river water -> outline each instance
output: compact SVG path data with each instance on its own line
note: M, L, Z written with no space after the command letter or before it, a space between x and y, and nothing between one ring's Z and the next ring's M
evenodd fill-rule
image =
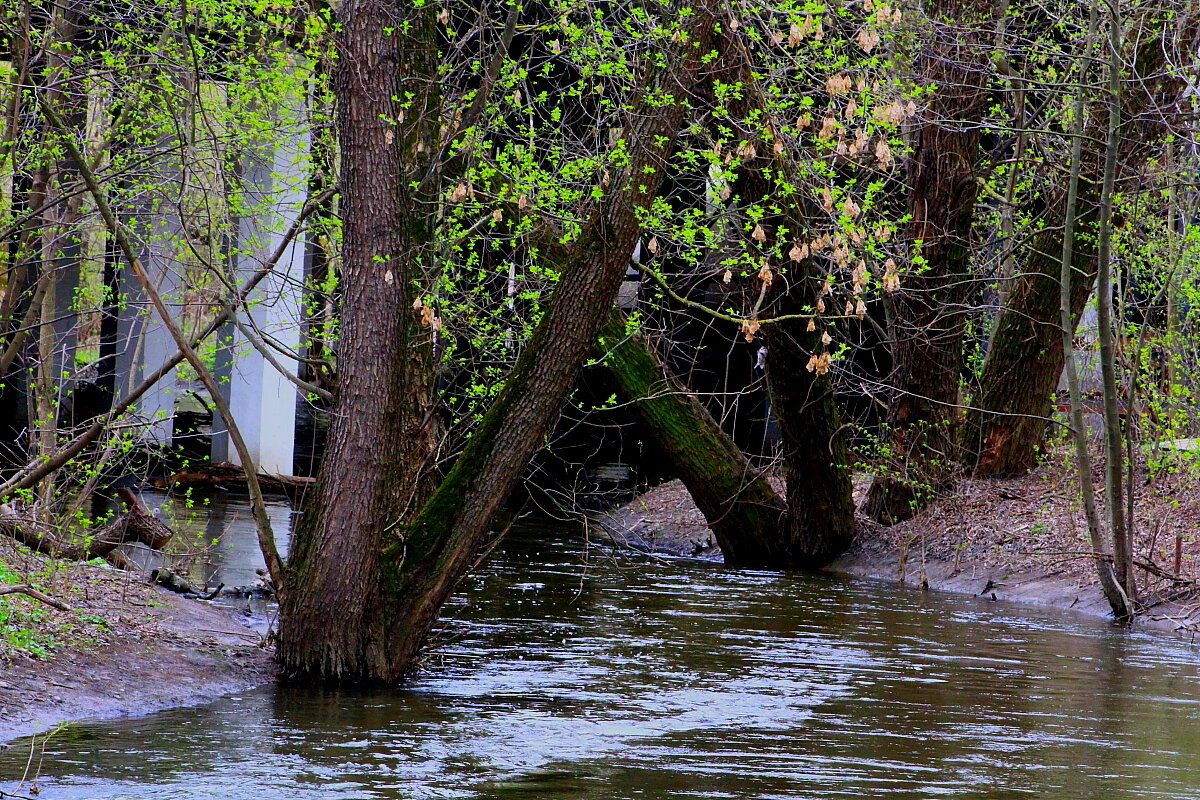
M571 524L521 524L455 598L426 667L407 689L383 692L319 692L264 688L194 708L117 721L75 725L34 750L41 798L324 800L382 798L1039 798L1200 798L1200 650L1169 637L1119 630L1099 620L899 587L890 583L822 576L791 576L617 553L583 538ZM27 739L0 753L0 789L16 792L32 748ZM225 536L251 536L247 518L224 526Z

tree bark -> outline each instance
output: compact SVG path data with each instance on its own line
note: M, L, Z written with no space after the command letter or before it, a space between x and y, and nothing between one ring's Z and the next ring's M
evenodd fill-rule
M864 514L886 525L906 519L952 484L960 462L957 447L960 402L959 389L968 301L973 288L970 261L970 235L978 189L979 130L987 98L990 40L993 35L997 5L993 0L933 0L926 5L931 30L915 66L918 74L935 86L924 115L913 132L909 172L908 210L910 219L904 231L910 247L910 270L899 289L886 294L893 367L886 432L891 454L891 470L873 481L864 505Z
M1114 343L1112 257L1114 194L1117 158L1122 135L1121 86L1121 14L1119 0L1109 2L1108 95L1109 109L1099 217L1099 239L1097 249L1097 317L1100 361L1102 377L1106 453L1105 466L1106 506L1113 543L1114 573L1124 592L1127 612L1137 597L1135 576L1133 572L1133 544L1125 515L1124 496L1124 435L1118 406L1120 393ZM1130 415L1134 414L1132 406L1127 410Z
M1003 478L1023 474L1033 467L1052 411L1053 396L1065 366L1061 327L1058 321L1060 284L1059 279L1066 202L1065 193L1053 202L1043 230L1033 237L1022 274L1017 278L997 318L979 381L978 398L967 415L963 453L977 478ZM1095 284L1099 188L1086 170L1079 176L1078 209L1074 227L1070 308L1073 334ZM1084 159L1094 161L1097 154L1085 152Z
M782 528L785 504L693 393L659 360L642 333L628 333L626 315L614 309L600 332L603 362L659 450L664 453L708 523L728 565L763 568L781 565Z
M857 527L846 437L835 400L821 316L815 313L830 268L814 253L784 268L778 252L788 250L779 237L805 237L813 227L808 221L829 217L797 188L805 183L803 173L785 151L760 140L758 148L741 160L732 191L746 209L761 211L757 224L763 231L759 241L751 233L748 251L768 264L773 257L780 264L779 273L769 269L770 281L756 288L768 302L762 310L764 318L792 317L763 324L760 330L767 346L766 374L772 412L778 423L785 466L786 517L774 548L776 568L810 570L825 566L851 545ZM736 138L754 143L760 135L751 121L761 115L770 116L771 103L764 97L733 32L727 31L723 42L726 81L740 87L742 94L730 102L731 118L742 122L734 128ZM824 356L822 367L814 367L814 358Z
M1044 228L1032 238L1025 263L996 319L979 381L978 394L964 426L964 458L976 477L1009 477L1023 474L1034 466L1052 410L1052 402L1064 365L1063 337L1059 319L1059 277L1067 191L1049 198ZM1124 38L1136 48L1125 56L1127 90L1122 92L1123 115L1127 122L1117 158L1115 182L1119 190L1136 178L1179 114L1186 86L1167 61L1174 53L1194 51L1200 18L1194 11L1177 16L1165 9L1145 11L1132 27L1146 34ZM1104 153L1095 143L1107 140L1107 111L1101 104L1089 113L1078 188L1078 209L1074 230L1070 307L1073 331L1095 286L1098 263L1096 253Z
M416 308L425 281L423 257L431 237L439 187L430 159L437 146L438 123L436 4L391 3L384 0L348 0L339 11L338 58L333 77L341 161L342 217L342 327L338 350L339 387L323 463L295 535L280 605L279 659L289 670L333 677L371 674L379 656L367 652L381 646L379 614L387 612L380 581L380 557L385 536L407 521L426 499L431 484L434 431L431 330L420 326Z
M1070 174L1064 211L1063 249L1060 264L1060 333L1063 341L1064 363L1070 399L1070 429L1079 479L1080 494L1088 527L1090 542L1101 587L1115 616L1125 619L1131 615L1129 600L1113 570L1110 550L1098 513L1093 482L1093 475L1080 386L1074 354L1072 303L1073 278L1072 271L1074 233L1082 157L1082 143L1084 108L1083 98L1080 94L1075 101L1071 127L1072 139ZM1093 6L1089 14L1088 37L1078 61L1079 83L1084 84L1097 27L1098 9Z
M339 350L350 360L338 369L343 381L314 506L296 534L297 551L281 607L278 657L288 677L309 682L395 683L411 672L441 607L465 572L496 542L488 526L535 451L569 391L614 300L640 232L639 214L655 197L685 115L685 95L697 81L713 23L712 7L700 5L682 53L655 87L644 87L623 131L629 161L608 194L583 215L587 221L574 245L548 256L561 275L547 309L501 391L452 468L426 502L421 502L422 459L411 441L426 436L429 383L421 385L408 344L418 332L404 321L414 310L398 293L404 281L389 282L374 254L405 254L389 244L420 246L404 217L379 219L405 198L386 194L401 184L401 164L383 147L386 130L379 130L379 99L386 100L394 76L426 75L434 40L414 34L383 36L374 0L352 0L344 7L337 84L341 102L344 216L346 220L343 335ZM422 30L435 11L430 3L405 30ZM435 110L409 109L407 118L423 116L438 124ZM415 64L407 50L425 48ZM380 238L375 247L364 247L370 234Z
M804 369L811 355L823 350L817 331L809 332L803 319L767 325L765 336L768 348L766 368L772 409L779 424L785 467L787 517L780 549L779 566L798 569L817 569L826 565L851 546L856 527L852 482L844 428L841 424L830 375ZM779 314L796 313L815 304L816 298L802 296L816 280L794 286L777 308Z

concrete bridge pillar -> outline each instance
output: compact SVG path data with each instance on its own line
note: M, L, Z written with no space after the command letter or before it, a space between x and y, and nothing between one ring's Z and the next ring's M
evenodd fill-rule
M128 266L122 266L119 279L122 304L117 320L115 396L119 399L176 353L176 344ZM130 224L138 238L140 254L148 276L177 322L182 308L182 273L184 262L179 247L179 219L170 212L164 213L151 209L139 209ZM163 445L171 444L176 396L176 369L172 370L141 397L136 406L137 415L146 423L145 438Z
M237 225L238 240L230 264L240 287L266 264L299 216L307 194L309 140L301 101L298 108L281 109L282 117L274 140L243 156L241 173L243 183L242 212ZM293 475L296 417L296 387L253 346L241 329L229 325L219 367L232 413L260 472ZM295 375L298 363L294 355L300 347L306 248L303 236L291 240L273 269L251 294L246 308L239 311L239 320L271 349L273 357L286 370ZM219 420L213 420L213 459L241 463Z

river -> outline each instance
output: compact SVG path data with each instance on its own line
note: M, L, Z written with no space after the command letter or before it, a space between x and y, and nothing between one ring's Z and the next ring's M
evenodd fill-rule
M116 799L355 800L373 798L1026 798L1200 798L1200 650L1167 636L1122 630L1097 619L834 576L792 576L620 553L582 537L576 525L544 522L521 524L448 606L436 647L418 678L405 689L382 692L316 692L268 687L194 707L123 720L73 725L33 751L32 765L43 800ZM212 578L251 575L253 559L237 541L252 536L247 514L218 525ZM0 754L0 789L14 792L30 758L31 742L24 739ZM276 520L287 522L287 508L275 505Z

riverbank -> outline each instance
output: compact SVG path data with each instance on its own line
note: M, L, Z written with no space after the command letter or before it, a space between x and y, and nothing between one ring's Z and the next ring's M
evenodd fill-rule
M1032 474L1013 480L962 480L952 492L910 520L888 528L861 517L854 547L827 568L834 573L899 581L907 584L1046 607L1066 608L1105 617L1110 613L1095 576L1084 519L1069 458L1049 458ZM1200 482L1192 469L1164 469L1152 476L1138 475L1135 505L1137 540L1135 548L1143 623L1191 637L1200 630ZM679 480L653 488L628 504L598 517L597 522L619 543L647 552L720 560L720 552L703 518ZM862 474L855 479L856 503L861 501L871 478ZM771 480L781 493L782 481Z
M0 617L0 742L50 729L62 722L142 714L165 708L197 704L268 682L273 676L273 663L260 634L240 623L242 610L235 605L187 599L150 585L136 575L93 564L63 562L45 558L9 541L0 539L0 562L5 582L29 583L70 608L64 612L22 595L6 595Z

